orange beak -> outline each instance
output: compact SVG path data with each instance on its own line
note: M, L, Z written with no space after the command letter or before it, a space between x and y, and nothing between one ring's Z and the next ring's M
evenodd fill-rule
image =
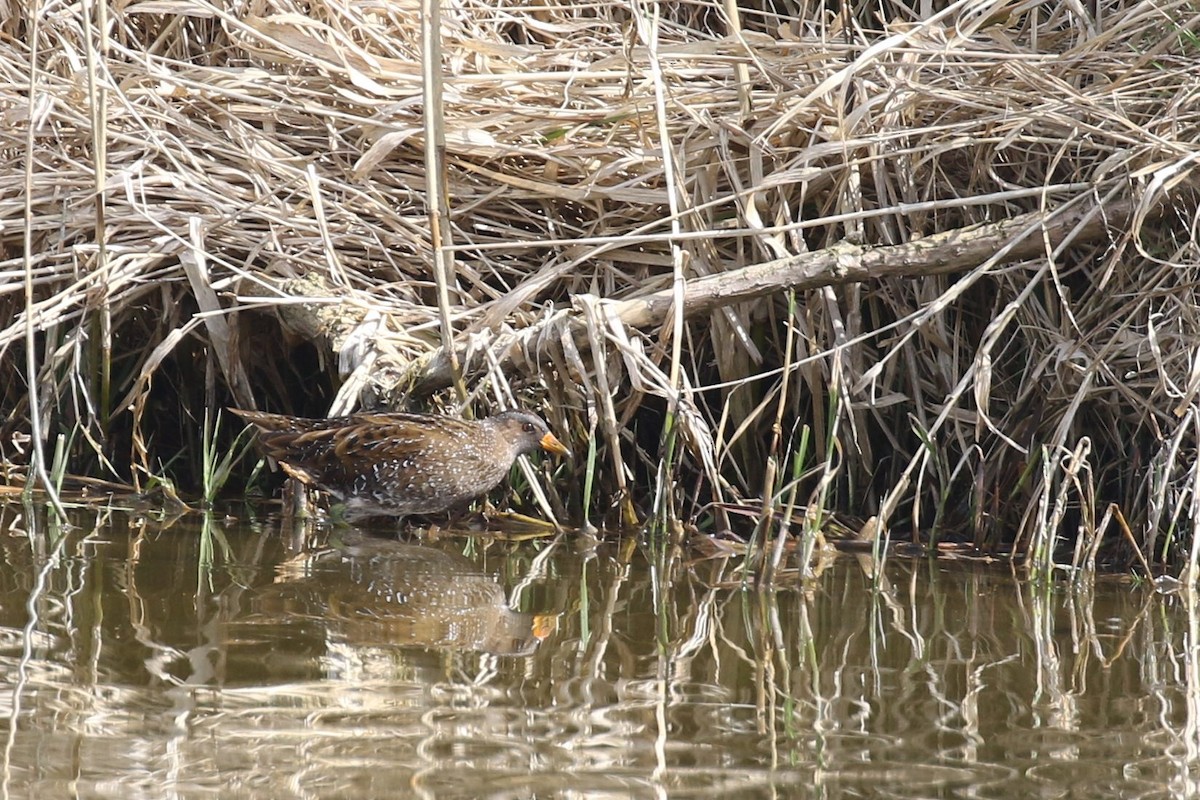
M562 456L570 456L570 450L558 439L552 433L548 432L540 440L541 447L547 452L553 453Z

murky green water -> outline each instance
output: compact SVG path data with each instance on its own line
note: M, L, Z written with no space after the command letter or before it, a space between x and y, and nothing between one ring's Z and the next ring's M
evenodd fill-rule
M809 585L767 595L739 590L732 561L681 559L659 568L613 542L588 552L570 538L515 543L462 536L391 541L342 530L298 546L270 523L201 525L198 517L161 530L115 513L102 520L83 515L65 536L24 518L19 507L0 507L0 711L3 797L399 797L482 798L569 797L1161 797L1193 795L1200 784L1200 611L1193 602L1117 581L1101 582L1093 592L1037 591L1000 567L891 560L879 592L852 556L839 558Z

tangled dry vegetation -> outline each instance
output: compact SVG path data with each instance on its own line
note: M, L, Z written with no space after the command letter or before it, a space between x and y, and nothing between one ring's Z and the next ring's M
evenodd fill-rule
M434 38L415 0L134 0L123 5L16 3L3 20L3 323L2 456L11 483L23 479L30 455L27 341L33 341L47 451L58 471L146 485L162 475L198 492L207 440L232 441L231 421L212 434L218 408L232 404L313 415L379 405L482 411L514 403L540 409L575 448L575 461L536 478L550 489L544 510L595 523L693 521L705 531L813 534L835 513L925 543L948 537L1045 561L1121 557L1182 564L1200 525L1197 156L1200 151L1200 11L1190 2L960 0L952 4L878 2L831 11L818 2L525 4L446 0ZM422 71L423 35L440 43L441 70ZM778 564L792 542L779 535L770 549Z

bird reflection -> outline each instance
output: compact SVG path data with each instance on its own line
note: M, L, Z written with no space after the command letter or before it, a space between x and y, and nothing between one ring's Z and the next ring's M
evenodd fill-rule
M528 655L553 629L554 616L537 616L511 610L502 587L467 558L428 546L414 545L347 532L337 546L280 564L275 583L255 596L252 605L255 622L293 622L299 618L321 623L329 633L355 645L393 645L508 655Z

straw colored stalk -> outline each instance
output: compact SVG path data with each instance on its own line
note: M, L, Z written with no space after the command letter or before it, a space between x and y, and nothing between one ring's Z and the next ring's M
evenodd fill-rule
M426 127L419 4L264 1L248 6L137 0L111 11L107 29L69 10L43 18L39 89L29 97L28 5L0 21L0 111L7 119L0 161L0 361L21 370L27 318L36 332L51 435L77 428L76 464L122 475L178 469L207 403L245 399L322 411L386 402L452 406L440 360L452 351L490 381L470 397L479 406L552 399L556 426L595 436L593 519L645 515L640 489L662 459L652 427L676 404L684 445L669 498L681 516L704 523L712 509L757 513L770 428L780 420L782 458L804 427L815 451L792 485L808 520L832 510L881 515L920 538L964 524L980 543L1022 544L1052 519L1124 548L1131 537L1097 529L1122 519L1149 558L1162 557L1165 535L1200 530L1193 507L1197 442L1195 180L1200 124L1194 70L1200 13L1184 2L988 6L960 2L919 20L907 5L885 5L893 21L813 11L798 19L745 3L732 18L721 1L661 6L651 49L624 3L515 7L463 0L441 5L441 119ZM320 409L288 371L289 342L261 310L274 311L326 356L335 395ZM441 130L448 217L440 251L431 233L426 130ZM0 433L0 457L20 465L28 398L16 385L0 391L9 424ZM439 302L433 254L454 255ZM225 386L200 391L197 368L224 375ZM29 274L33 295L27 317L19 279ZM31 193L22 191L24 163L35 164ZM794 313L782 295L798 290Z

